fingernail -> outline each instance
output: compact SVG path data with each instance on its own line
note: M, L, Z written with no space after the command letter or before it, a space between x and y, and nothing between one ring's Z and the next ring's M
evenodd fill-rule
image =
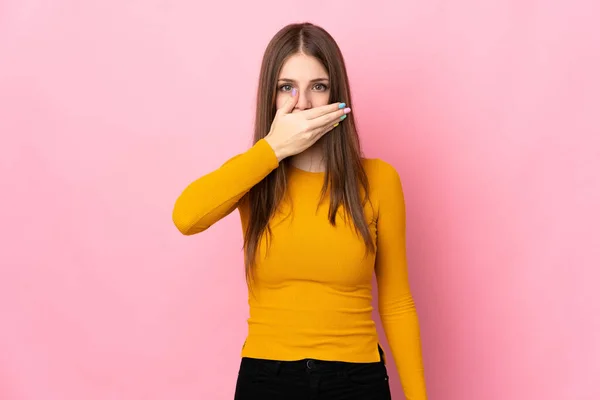
M346 120L347 115L344 115L340 117L340 119L342 122L345 118Z
M352 110L348 107L344 109L344 113L347 114Z
M292 96L295 96L297 92L297 90L298 89L294 88L292 90Z
M334 127L337 127L339 124L339 122L335 124Z
M341 103L340 105L339 103L339 109L341 109L347 106L346 105L345 103Z

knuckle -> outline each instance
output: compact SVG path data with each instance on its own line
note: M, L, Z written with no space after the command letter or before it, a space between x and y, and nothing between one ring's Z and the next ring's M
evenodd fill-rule
M313 137L313 135L309 133L304 133L302 136L302 140L307 143L310 143Z
M303 122L300 127L301 128L301 132L306 133L310 131L310 124L307 122Z

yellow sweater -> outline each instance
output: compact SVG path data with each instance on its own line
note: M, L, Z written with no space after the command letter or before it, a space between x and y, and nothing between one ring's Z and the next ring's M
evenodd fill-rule
M400 177L392 166L378 159L363 159L370 185L371 204L364 207L377 248L376 255L370 254L366 257L364 240L338 216L336 227L331 226L327 218L329 198L317 209L324 173L307 172L293 167L289 170L287 198L271 221L272 237L267 248L264 237L260 245L251 294L248 298L250 310L247 338L241 356L280 360L296 360L306 358L352 362L373 362L379 360L378 347L379 341L372 315L372 275L376 273L380 317L396 364L407 400L425 400L426 396L418 317L409 285L405 247L405 206ZM273 150L265 140L260 140L247 151L230 159L219 168L191 183L177 199L173 213L174 223L183 234L190 235L202 232L238 207L244 232L249 218L247 206L238 200L279 165Z

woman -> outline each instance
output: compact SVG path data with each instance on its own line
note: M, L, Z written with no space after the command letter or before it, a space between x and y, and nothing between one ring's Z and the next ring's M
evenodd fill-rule
M379 292L379 313L396 363L407 400L425 400L426 396L418 318L409 286L405 248L405 211L401 182L394 168L382 160L362 158L358 136L350 108L351 100L344 60L335 40L320 27L306 23L287 25L273 37L265 52L260 73L253 147L225 162L221 167L191 183L177 199L173 213L174 223L184 235L202 232L237 208L240 214L244 237L245 266L249 292L250 317L235 394L235 400L356 399L382 400L391 398L385 361L372 316L371 277L375 271Z

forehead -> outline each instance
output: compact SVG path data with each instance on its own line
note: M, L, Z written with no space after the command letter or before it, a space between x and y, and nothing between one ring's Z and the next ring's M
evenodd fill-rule
M285 61L279 75L279 79L283 78L292 79L300 81L305 80L311 80L317 78L329 78L325 68L317 58L303 54L298 53L291 56Z

